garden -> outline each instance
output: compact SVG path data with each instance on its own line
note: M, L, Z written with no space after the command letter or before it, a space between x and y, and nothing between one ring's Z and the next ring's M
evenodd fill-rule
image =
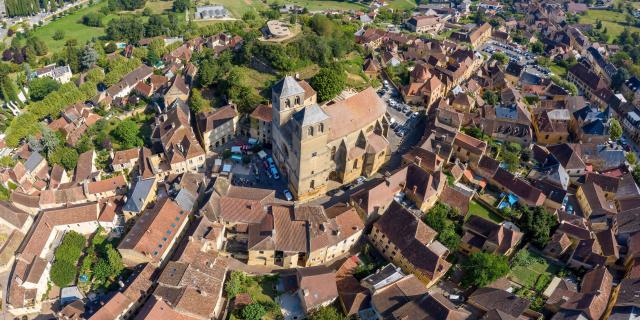
M119 252L115 248L116 244L111 240L108 239L108 233L100 227L91 238L87 247L87 241L84 236L74 231L71 231L65 234L61 243L56 249L54 253L55 259L51 268L50 279L57 287L62 288L76 284L81 291L88 292L99 290L107 290L115 284L119 277L125 269Z
M280 307L275 301L275 297L277 296L276 285L278 281L278 275L250 276L243 272L239 271L232 271L225 285L225 293L230 301L240 294L248 294L253 302L237 310L232 311L229 318L231 320L237 319L254 320L265 319L263 320L277 319L281 317Z
M542 294L556 274L564 273L563 268L554 264L550 263L543 257L527 249L522 249L514 256L511 262L511 271L508 276L511 281L521 286L515 293L519 296L528 299L532 302L531 308L537 311L541 310L544 304L544 300Z

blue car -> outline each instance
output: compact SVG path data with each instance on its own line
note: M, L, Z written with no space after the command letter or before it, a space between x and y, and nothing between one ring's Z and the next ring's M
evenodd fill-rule
M274 179L278 180L280 178L277 168L275 166L271 166L270 169Z

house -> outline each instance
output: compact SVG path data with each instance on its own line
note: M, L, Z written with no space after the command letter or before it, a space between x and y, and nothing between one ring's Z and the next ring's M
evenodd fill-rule
M265 33L268 38L279 39L285 38L290 36L291 32L288 24L277 20L271 20L266 22Z
M117 98L124 98L128 96L136 86L138 83L143 82L153 75L153 68L149 67L145 65L142 65L131 72L124 76L122 80L115 84L111 86L105 91L103 95L98 95L95 100L98 102L103 102L108 105L111 105L111 102Z
M539 144L551 144L564 143L568 142L569 134L569 129L571 117L568 109L557 109L555 110L544 110L536 115L534 118L533 125L536 136L536 142Z
M608 85L598 74L594 72L582 63L578 63L569 69L567 75L567 79L576 85L581 92L584 93L585 97L595 104L599 105L601 107L605 107L609 104L609 100L614 96Z
M429 227L400 205L394 202L381 217L373 225L369 238L376 249L386 258L401 268L405 273L414 275L429 287L436 283L448 270L451 264L445 260L449 253L448 249L435 239L437 232Z
M601 218L610 218L617 213L615 205L613 202L606 199L603 189L597 183L585 183L579 187L576 193L576 197L580 208L585 218L588 218L593 220Z
M55 63L50 65L46 66L35 71L32 76L38 78L48 77L53 79L60 83L64 84L71 81L72 73L71 69L68 65L62 66L57 66Z
M334 302L338 298L338 293L336 283L336 276L334 272L324 265L296 269L296 274L298 286L297 293L304 311L308 314L322 307L327 306Z
M167 90L164 95L164 106L167 107L171 106L175 101L179 99L183 101L187 101L189 97L190 89L186 82L184 76L176 75L172 83Z
M201 20L207 20L224 19L229 17L229 13L225 7L221 5L207 5L205 6L197 6L195 14L196 19Z
M498 168L494 176L490 180L490 182L499 188L502 192L510 192L518 198L518 202L523 205L535 207L543 204L546 198L542 191L535 187L525 180L519 177L517 177L508 171L502 168Z
M531 313L528 308L531 303L528 299L521 298L512 293L509 281L504 278L501 278L490 284L488 286L476 289L468 298L467 303L483 312L486 315L495 310L502 314L505 314L507 319L516 318Z
M557 288L545 304L545 309L555 313L552 319L554 320L583 318L584 319L593 320L600 319L604 313L609 301L612 285L613 278L606 267L602 266L586 273L582 280L579 291L575 286Z
M219 317L223 309L223 286L228 268L227 261L221 257L219 252L206 246L206 241L191 236L175 260L169 262L158 278L158 284L152 294L153 298L147 301L143 307L140 315L135 319L157 319L145 312L154 307L148 306L154 304L156 300L165 303L168 308L181 316L175 319L182 318L205 320ZM181 291L179 295L175 294L176 290Z
M205 159L205 152L195 137L190 122L191 113L188 106L184 100L176 99L169 107L166 111L155 118L155 122L152 127L151 139L152 143L161 146L164 155L163 162L170 167L164 173L183 173L187 171L196 171L204 169ZM148 164L141 161L140 169L143 170ZM146 156L143 149L142 156Z
M526 106L520 103L514 103L510 104L495 106L485 105L483 109L483 116L480 122L480 125L484 133L489 135L494 139L503 141L514 142L526 147L533 141L533 133L531 128L532 122L531 115Z
M116 227L117 217L115 208L116 204L111 201L94 202L43 211L34 223L31 231L26 237L16 254L16 258L9 281L7 295L8 311L17 316L40 311L43 295L47 290L47 286L53 255L51 251L55 249L54 243L64 233L72 230L85 235L93 233L100 227L110 230Z
M231 141L238 133L238 128L239 114L236 105L231 104L212 111L199 113L197 117L197 124L198 132L205 150L205 152L209 153Z
M97 169L96 164L96 159L97 155L95 150L90 150L81 154L80 154L78 158L73 181L78 183L82 183L86 181L91 181L98 177L100 173Z
M373 292L371 298L371 305L378 319L384 319L391 318L394 311L396 311L406 304L427 294L427 289L423 283L413 275L408 275L381 288Z
M140 148L130 148L132 149L117 151L112 155L112 161L111 165L114 172L118 172L126 170L130 172L137 165L139 158Z
M482 251L501 255L510 256L513 252L515 248L523 238L524 234L518 230L508 228L503 224L498 224L478 216L470 216L465 222L463 226L464 234L460 243L460 249L463 253L468 254Z
M188 223L190 211L186 211L174 200L167 197L158 200L154 207L149 210L145 210L137 220L132 228L126 235L120 243L117 248L123 258L124 263L130 266L142 263L150 263L158 266L163 264Z
M149 263L135 266L134 272L130 277L125 289L117 292L88 319L90 320L118 320L129 319L138 309L149 295L155 279L156 267Z
M430 15L426 16L415 16L410 18L406 23L407 28L411 31L419 34L424 33L436 34L444 27L444 23L438 15Z
M248 265L280 265L287 267L298 265L313 266L329 262L345 254L355 245L362 235L364 226L355 209L343 204L339 204L323 210L321 206L313 206L309 205L296 207L284 205L271 205L271 214L266 214L258 224L248 224Z
M89 182L84 185L84 192L86 196L89 201L96 201L107 198L114 197L118 195L124 194L128 188L128 184L124 175L118 175L113 177L98 181Z
M484 44L484 43L490 39L492 32L492 28L490 24L484 22L484 24L473 30L468 34L467 39L473 48L478 48Z
M486 150L487 146L486 142L475 138L465 134L461 132L458 132L455 137L453 143L453 149L454 155L456 159L466 163L478 163L480 159L484 154Z
M250 136L263 144L271 144L271 133L273 112L270 105L259 104L249 116L250 120Z
M629 102L630 101L635 105L640 104L640 80L635 76L626 80L621 88L622 92Z
M129 195L123 208L123 211L126 221L136 216L142 212L151 201L155 200L157 191L157 182L155 177L145 178L139 178L132 189L131 194Z

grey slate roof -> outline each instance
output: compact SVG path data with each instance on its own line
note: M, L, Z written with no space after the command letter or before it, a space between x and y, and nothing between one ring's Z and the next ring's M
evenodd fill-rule
M294 119L299 122L302 127L319 123L330 118L321 107L316 104L306 107L299 111L294 115Z
M304 94L305 92L304 90L292 76L286 76L275 84L272 90L280 97L288 97L300 94Z
M44 158L37 152L33 152L24 164L25 167L27 171L31 172L35 170L38 165Z
M131 196L127 200L123 208L124 211L135 212L141 212L144 208L144 199L146 199L149 193L152 189L156 182L156 179L153 177L148 179L140 179L136 184L133 190Z
M175 198L176 203L183 209L186 211L190 211L193 210L194 206L197 196L192 194L191 192L186 189L181 189L180 191Z

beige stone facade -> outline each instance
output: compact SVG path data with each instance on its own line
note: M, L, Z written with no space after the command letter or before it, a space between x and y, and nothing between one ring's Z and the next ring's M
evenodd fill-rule
M344 100L335 102L321 107L315 103L315 94L310 97L306 88L291 77L286 77L276 84L272 90L272 100L273 110L272 131L273 153L279 169L288 176L290 190L300 200L307 200L323 194L327 191L327 184L330 179L346 184L363 175L368 176L376 172L386 160L388 151L387 135L389 124L385 116L386 106L371 87Z

